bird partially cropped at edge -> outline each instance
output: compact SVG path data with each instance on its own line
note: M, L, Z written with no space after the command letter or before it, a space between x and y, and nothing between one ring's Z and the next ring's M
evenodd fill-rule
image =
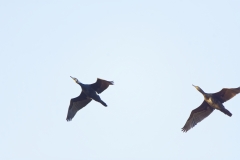
M233 115L224 107L223 103L229 100L235 96L236 94L240 93L240 87L236 88L224 88L220 91L216 93L208 94L210 93L205 93L200 87L192 85L204 96L204 100L200 106L192 111L186 123L182 129L183 132L186 132L192 128L208 116L216 109L231 117Z
M104 106L107 107L107 104L103 101L101 99L98 94L102 93L103 91L109 87L109 85L113 85L115 83L112 81L108 81L101 79L98 78L96 82L92 84L85 84L81 83L78 79L70 76L75 82L81 86L82 90L82 91L79 96L70 100L70 103L66 120L69 121L73 120L72 119L78 111L87 105L92 99L100 103Z

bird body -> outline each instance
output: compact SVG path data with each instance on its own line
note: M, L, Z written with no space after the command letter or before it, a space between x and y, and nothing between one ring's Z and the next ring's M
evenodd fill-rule
M212 107L213 109L217 109L220 110L224 108L225 108L221 102L211 94L205 93L203 93L204 99L204 101L206 101L208 105Z
M225 105L221 104L225 102L220 102L219 98L216 94L212 94L206 93L199 87L198 86L194 86L198 91L199 89L200 94L201 92L204 97L204 101L206 101L208 105L214 109L216 109L226 114L231 117L233 115L223 106Z
M223 104L217 100L217 99L212 96L206 97L208 98L204 97L204 99L212 108L220 110L224 108Z
M182 129L183 132L186 132L192 128L198 123L208 116L216 109L231 117L232 115L232 113L227 110L224 106L223 103L232 98L237 94L240 93L240 87L236 88L224 88L220 91L216 93L208 94L210 93L205 93L200 87L192 85L204 96L204 100L202 104L197 108L192 111L187 121Z
M91 98L92 97L96 94L97 94L95 90L93 89L92 89L91 85L87 84L82 84L81 82L77 83L81 86L82 90L83 93L87 95L87 97Z
M66 120L68 121L72 120L72 119L78 111L88 104L92 99L100 103L106 107L107 107L107 104L103 101L101 99L99 95L98 95L106 89L107 89L109 85L113 85L114 84L113 81L109 81L103 80L98 78L96 83L90 84L84 84L79 81L77 80L79 79L70 76L75 82L81 86L82 90L81 94L77 97L70 100L70 103Z

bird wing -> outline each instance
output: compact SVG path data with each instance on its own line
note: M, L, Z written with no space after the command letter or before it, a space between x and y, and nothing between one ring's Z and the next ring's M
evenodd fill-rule
M101 79L98 78L96 82L90 85L95 91L99 94L109 87L109 85L113 85L115 83L112 81L108 81Z
M206 101L202 101L204 102L197 108L193 110L192 111L187 121L182 129L183 132L186 132L192 128L200 122L205 118L211 114L213 112L214 108L210 107Z
M216 93L212 94L213 96L219 99L221 103L223 103L229 100L235 96L236 94L240 93L240 87L236 88L224 88L220 91Z
M72 119L78 111L87 105L92 99L87 98L87 97L82 91L81 94L77 97L70 100L70 103L67 116L66 120L69 121L73 120Z

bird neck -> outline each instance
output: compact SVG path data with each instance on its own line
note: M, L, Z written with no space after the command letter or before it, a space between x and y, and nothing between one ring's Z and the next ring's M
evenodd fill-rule
M201 88L197 88L199 89L197 90L205 96L206 94Z
M81 86L81 87L84 91L86 88L85 84L84 84L80 82L77 83Z
M75 82L80 85L81 87L82 85L83 84L79 81Z

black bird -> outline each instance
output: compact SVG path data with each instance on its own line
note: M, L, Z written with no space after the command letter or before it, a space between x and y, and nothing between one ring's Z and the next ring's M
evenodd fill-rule
M192 85L204 96L204 100L202 104L197 108L193 110L192 111L186 123L182 129L183 132L186 132L192 128L198 123L208 116L216 109L231 117L232 115L223 105L223 103L229 100L235 96L236 94L240 93L240 87L236 88L224 88L220 91L216 93L208 94L210 93L205 93L200 87Z
M77 97L70 100L70 103L66 120L69 121L73 120L72 119L78 111L88 104L92 99L100 103L104 106L107 107L107 104L103 101L101 99L98 94L102 93L105 89L107 89L109 85L113 85L115 83L112 81L108 81L101 79L98 78L96 82L92 84L84 84L79 81L77 80L79 79L70 76L75 82L81 86L82 90L81 94Z

